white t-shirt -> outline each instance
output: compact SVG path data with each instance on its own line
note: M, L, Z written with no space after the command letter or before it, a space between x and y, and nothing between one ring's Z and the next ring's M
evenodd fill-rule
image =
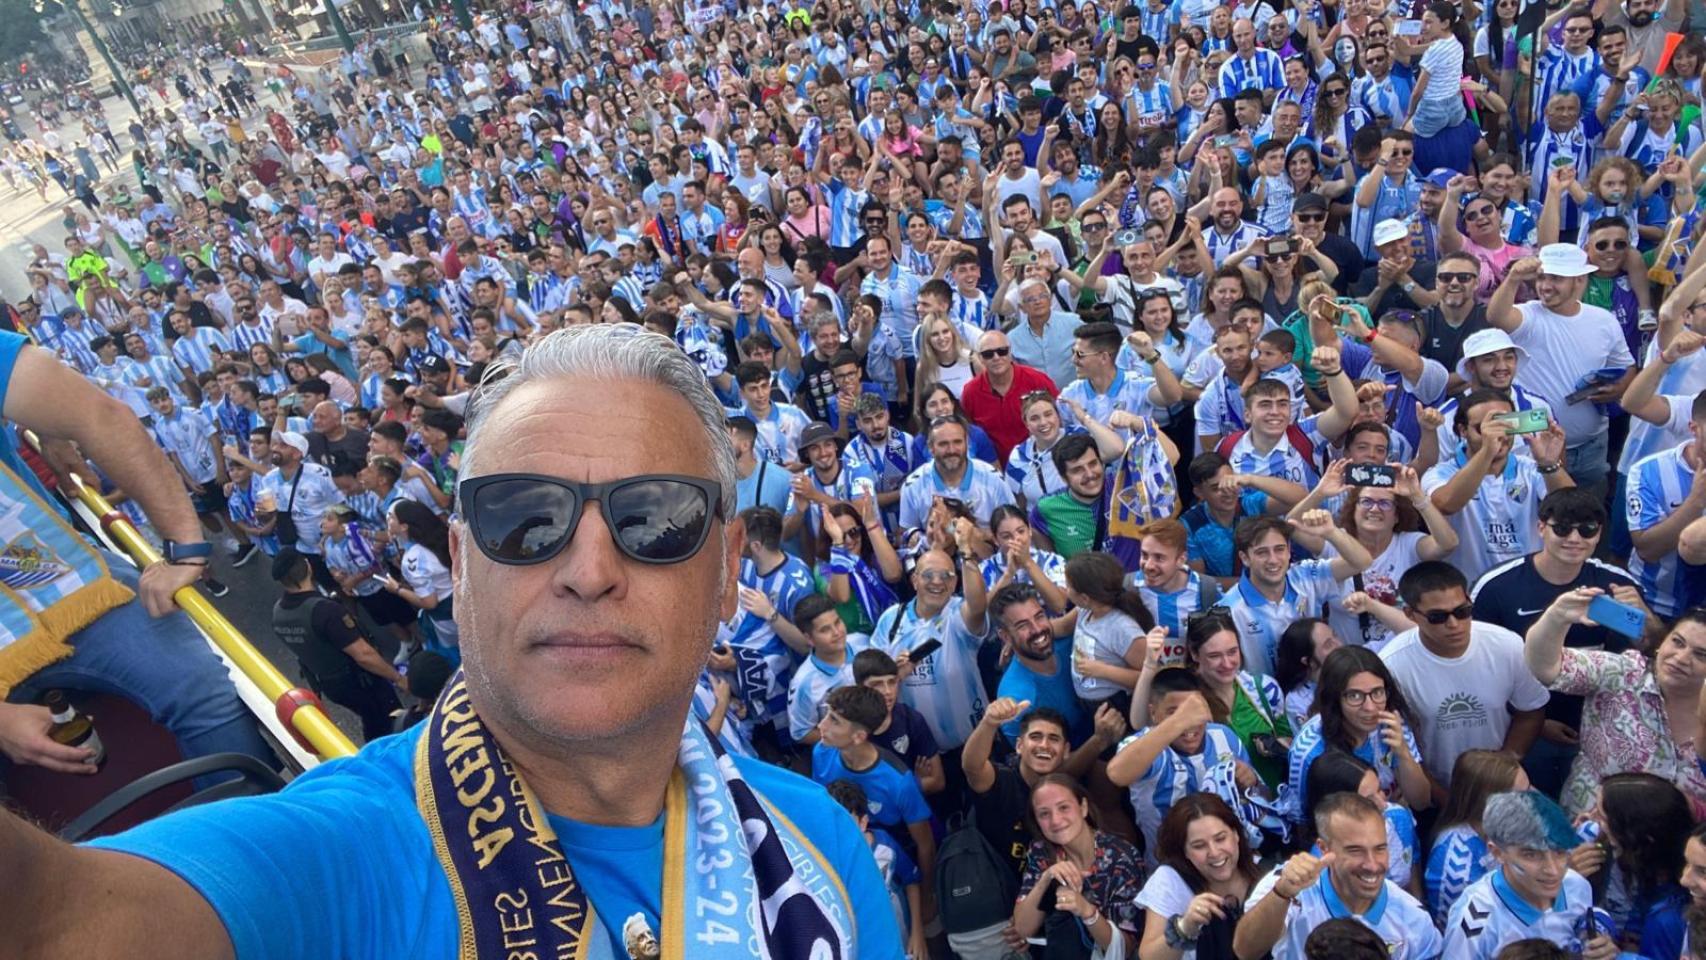
M1634 367L1634 360L1621 329L1612 314L1601 308L1582 304L1574 316L1558 315L1536 300L1517 305L1524 321L1510 335L1513 342L1529 354L1522 366L1523 385L1553 402L1553 414L1566 433L1567 445L1576 446L1607 429L1607 419L1590 400L1567 404L1562 399L1576 390L1581 376L1602 367Z
M1184 913L1195 895L1180 874L1173 867L1162 865L1150 876L1135 900L1138 906L1154 912L1165 919ZM1197 954L1194 945L1184 949L1180 955L1180 960L1195 960Z
M1371 566L1360 575L1362 591L1387 604L1398 606L1398 582L1403 573L1420 561L1416 546L1429 535L1415 531L1395 533L1387 548L1373 559ZM1349 644L1369 646L1378 651L1392 636L1391 632L1372 615L1359 616L1348 612L1336 603L1330 606L1329 622L1335 634ZM1346 595L1357 590L1356 577L1344 582L1343 590ZM1338 551L1328 543L1322 555L1327 558L1338 557Z
M1415 628L1396 635L1380 654L1417 714L1416 734L1422 749L1424 769L1442 785L1448 785L1454 763L1468 749L1500 749L1512 722L1506 706L1519 711L1541 709L1550 696L1528 668L1523 655L1523 639L1512 631L1492 624L1472 622L1469 648L1460 658L1446 659L1426 650Z

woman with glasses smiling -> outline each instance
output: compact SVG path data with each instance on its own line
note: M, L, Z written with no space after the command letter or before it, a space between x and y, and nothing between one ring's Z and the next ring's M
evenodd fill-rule
M1416 810L1430 805L1430 783L1421 765L1421 754L1412 731L1414 712L1386 664L1370 649L1347 645L1332 652L1322 665L1315 702L1316 712L1297 732L1291 746L1289 768L1295 808L1289 812L1298 820L1312 807L1306 790L1306 774L1313 760L1331 746L1354 754L1373 767L1390 801L1403 803Z
M1441 209L1438 247L1442 256L1461 252L1473 255L1481 264L1476 289L1476 300L1484 304L1489 301L1514 262L1533 253L1533 248L1508 241L1498 207L1492 200L1478 194L1464 199L1471 186L1470 178L1460 175L1448 181L1445 201ZM1462 215L1460 228L1459 217L1460 204Z

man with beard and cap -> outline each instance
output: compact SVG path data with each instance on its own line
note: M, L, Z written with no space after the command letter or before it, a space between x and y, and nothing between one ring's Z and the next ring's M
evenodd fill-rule
M335 483L328 468L309 459L310 443L303 434L291 431L275 433L270 458L275 468L263 476L263 488L271 497L281 522L277 533L283 546L293 546L313 567L316 582L330 591L338 587L324 562L320 545L320 520L326 508L344 502L344 498ZM292 526L296 538L293 542L287 528ZM256 471L265 469L255 464ZM288 516L290 524L283 522Z
M1330 202L1321 194L1310 192L1297 195L1292 207L1293 233L1301 240L1308 240L1314 244L1317 254L1333 261L1338 270L1333 285L1335 289L1341 295L1348 291L1351 282L1361 275L1366 260L1355 244L1341 234L1329 232L1326 227Z
M1437 261L1439 253L1437 240L1440 223L1440 214L1444 205L1447 184L1456 176L1456 171L1442 167L1433 170L1421 179L1421 189L1417 209L1408 214L1402 221L1408 229L1414 259L1421 262Z
M1297 853L1257 884L1249 898L1233 939L1237 956L1261 956L1271 951L1275 960L1304 960L1304 943L1311 931L1329 919L1351 918L1374 930L1391 947L1393 960L1429 960L1442 956L1442 940L1424 906L1415 897L1386 878L1389 861L1385 817L1377 803L1354 793L1344 792L1329 795L1314 806L1314 819L1322 854Z
M877 479L863 464L845 462L841 454L839 440L833 428L821 421L808 424L801 433L798 448L807 468L792 477L792 508L785 520L783 537L790 540L802 533L809 552L813 552L823 527L823 511L836 502L854 503L861 496L876 497Z

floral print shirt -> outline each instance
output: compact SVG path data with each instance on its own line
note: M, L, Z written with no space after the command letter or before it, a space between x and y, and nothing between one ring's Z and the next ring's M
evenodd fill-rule
M1556 692L1585 696L1580 735L1581 749L1561 794L1562 806L1573 815L1589 812L1597 801L1601 778L1619 772L1646 772L1671 781L1688 797L1697 819L1706 813L1706 781L1689 740L1679 743L1670 729L1663 699L1646 656L1634 651L1616 654L1600 651L1565 648L1561 672L1549 688Z
M1114 926L1135 938L1141 932L1145 911L1136 902L1147 878L1142 855L1133 844L1117 836L1098 831L1094 834L1096 851L1094 862L1085 877L1085 897L1095 903ZM1018 897L1022 899L1031 891L1046 870L1065 856L1055 845L1044 840L1037 840L1032 843L1026 855Z

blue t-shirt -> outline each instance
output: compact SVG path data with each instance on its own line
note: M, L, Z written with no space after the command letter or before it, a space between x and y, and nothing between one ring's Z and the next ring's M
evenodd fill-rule
M839 751L820 742L814 745L812 756L812 781L825 786L838 780L848 780L859 785L866 795L870 823L884 828L903 839L910 852L911 838L907 828L909 824L929 821L931 812L913 773L895 754L879 748L876 761L866 770L856 771L846 766Z
M240 960L324 956L344 959L453 956L458 936L457 910L414 797L413 758L424 724L368 744L356 757L328 762L299 777L280 793L189 808L89 845L139 855L177 873L209 902L225 926ZM867 844L851 817L818 786L776 766L735 756L734 762L749 785L809 837L825 864L840 876L855 916L859 955L897 959L904 955L886 893ZM626 917L640 911L655 920L662 909L663 821L637 828L597 827L550 816L551 823L618 956L625 955L619 930Z
M737 510L744 510L757 505L769 506L786 516L790 509L792 473L779 465L761 460L750 475L737 483Z
M997 696L1031 703L1033 707L1047 707L1059 711L1067 718L1069 742L1075 747L1087 740L1092 731L1091 717L1076 695L1072 675L1073 637L1056 639L1055 649L1056 670L1052 675L1039 674L1025 666L1023 659L1015 655L1002 674L998 686ZM1020 730L1020 722L1016 719L1002 726L1002 733L1010 743L1016 743Z

